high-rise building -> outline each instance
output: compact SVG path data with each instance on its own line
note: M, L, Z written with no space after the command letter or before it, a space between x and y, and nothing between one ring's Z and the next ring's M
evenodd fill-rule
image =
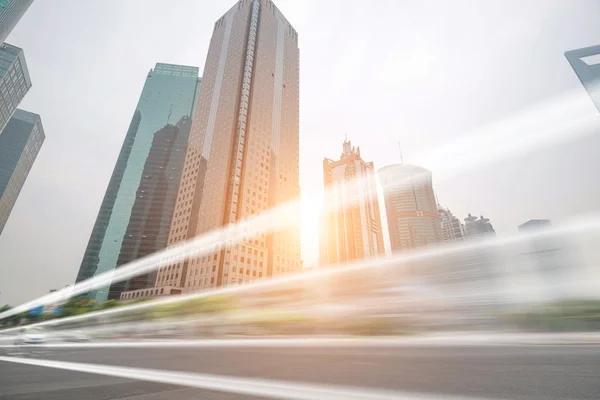
M183 164L192 116L195 108L200 85L197 67L157 63L154 69L149 72L119 155L84 255L77 278L77 282L114 269L125 263L165 247L180 179L183 172ZM92 291L89 295L99 303L109 298L119 298L122 291L137 289L154 283L154 275L136 277L130 281Z
M489 236L487 235L495 236L495 231L489 219L482 216L481 215L479 219L475 216L473 216L469 213L467 218L465 218L465 236L471 237L474 236Z
M327 254L321 254L320 258L328 264L334 264L374 257L381 256L385 253L374 169L373 163L364 161L361 157L359 148L355 148L345 139L340 159L336 161L325 158L323 162L324 188L327 193L324 215L325 222L320 240L326 243L324 250Z
M23 50L17 47L3 42L0 46L0 129L3 129L31 86L31 82L24 55Z
M33 0L0 0L0 42L4 42L10 33L19 21L28 8L32 4Z
M215 23L206 61L199 101L195 115L185 165L168 243L173 244L259 214L268 209L299 198L299 53L297 32L271 0L240 0ZM278 275L301 270L300 247L300 229L295 227L284 231L259 234L244 241L217 249L211 254L160 268L156 285L165 286L176 284L185 275L184 286L187 292L224 285L243 283L263 277Z
M432 175L430 171L418 166L403 163L388 166L380 169L378 173L384 194L387 219L392 251L400 251L442 242L442 233L440 219L432 183Z
M521 232L533 232L548 229L552 227L551 221L546 219L532 219L518 226L518 230Z
M451 242L463 239L464 233L464 226L458 218L452 214L450 210L445 208L439 207L438 209L440 216L441 221L442 237L444 242Z
M0 134L0 234L1 234L8 218L44 140L45 136L40 116L23 110L17 109Z
M600 111L600 59L597 57L593 57L600 55L600 45L593 46L565 52L565 56L598 110Z

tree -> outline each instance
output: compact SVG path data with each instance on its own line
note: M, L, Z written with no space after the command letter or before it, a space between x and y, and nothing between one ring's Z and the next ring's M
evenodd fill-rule
M113 299L111 299L101 304L98 308L100 310L112 308L119 306L120 304L117 300Z

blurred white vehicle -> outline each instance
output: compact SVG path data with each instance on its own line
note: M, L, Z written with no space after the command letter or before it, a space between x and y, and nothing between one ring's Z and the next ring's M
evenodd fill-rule
M22 330L20 334L15 341L15 344L19 345L26 344L41 344L46 343L47 339L47 335L43 328L36 327L31 328L26 328Z

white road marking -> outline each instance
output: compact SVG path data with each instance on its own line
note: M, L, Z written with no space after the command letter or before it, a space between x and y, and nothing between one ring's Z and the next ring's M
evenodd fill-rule
M138 380L155 382L239 394L281 399L304 400L410 400L453 400L464 399L464 396L449 396L434 394L415 393L359 387L340 386L261 379L205 374L191 373L162 370L134 368L82 363L56 361L37 359L30 359L0 356L0 361L52 368Z
M21 349L32 348L162 348L206 348L210 347L219 348L244 347L302 347L307 346L316 347L386 347L410 345L443 346L500 346L511 345L546 344L550 345L565 342L594 344L591 338L586 342L584 337L575 334L561 338L562 342L557 342L557 338L552 335L536 334L483 334L464 334L432 336L367 338L363 337L347 338L324 337L268 338L218 339L196 339L186 340L182 339L164 340L141 339L136 341L128 340L118 340L74 343L49 343L33 345L0 345L0 348L17 348ZM594 335L595 343L600 344L600 335Z

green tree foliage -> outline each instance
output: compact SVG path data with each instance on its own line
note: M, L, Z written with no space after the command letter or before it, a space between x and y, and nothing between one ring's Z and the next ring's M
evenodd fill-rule
M545 306L523 312L511 313L506 316L507 320L521 328L529 330L546 331L600 331L600 300L573 299L554 302L545 305Z

